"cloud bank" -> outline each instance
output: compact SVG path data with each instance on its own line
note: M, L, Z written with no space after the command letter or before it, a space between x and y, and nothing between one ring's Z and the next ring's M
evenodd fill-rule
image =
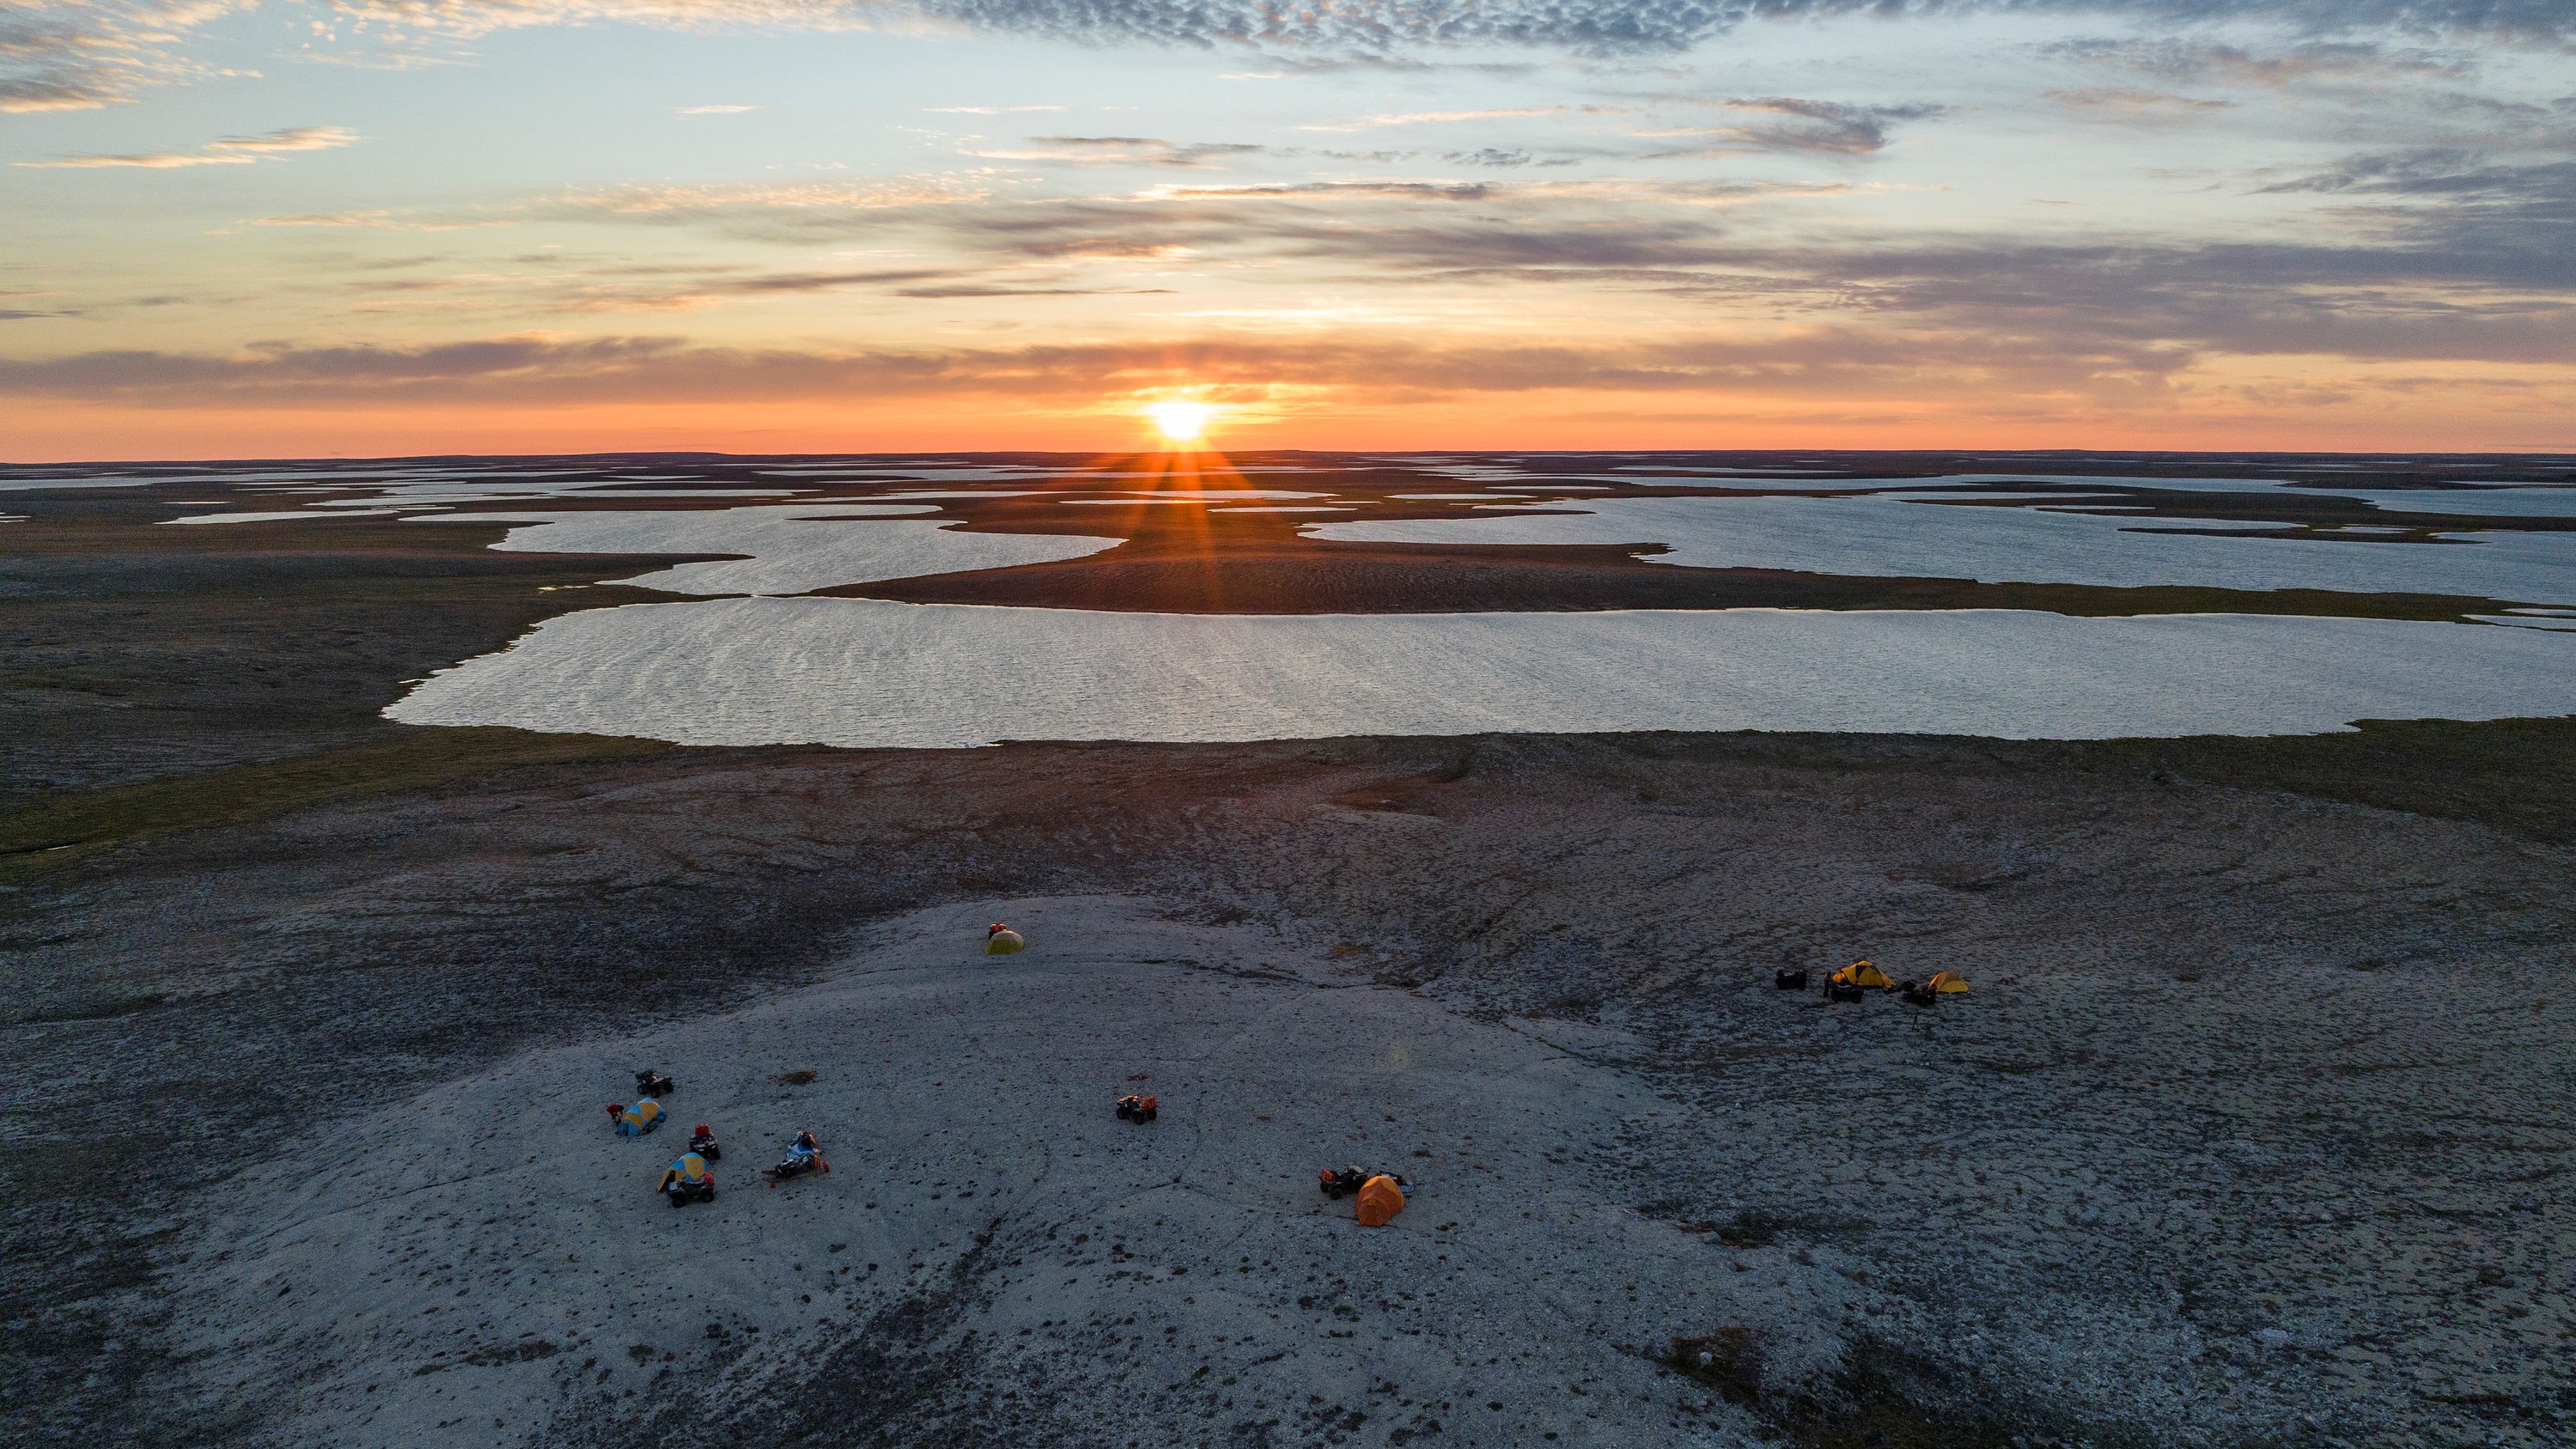
M17 162L12 165L32 169L89 169L112 168L179 169L210 165L252 164L284 154L342 148L362 139L355 132L337 126L307 126L281 129L257 136L226 138L207 143L197 151L130 154L94 154L37 162Z

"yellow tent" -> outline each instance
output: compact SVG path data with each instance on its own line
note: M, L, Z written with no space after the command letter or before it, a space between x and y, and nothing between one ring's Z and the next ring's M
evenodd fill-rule
M1026 941L1019 933L999 923L995 923L988 928L988 937L985 949L986 954L995 955L1015 954L1025 949Z
M1373 1227L1385 1225L1405 1207L1405 1196L1392 1176L1382 1174L1370 1178L1359 1190L1356 1200L1356 1216L1361 1225Z
M694 1187L704 1184L708 1178L708 1166L702 1155L691 1151L674 1161L665 1171L657 1187L657 1191L667 1191L676 1179Z
M1835 984L1885 989L1893 986L1893 981L1870 962L1864 960L1835 972L1830 979Z
M1927 984L1934 991L1947 994L1961 994L1969 991L1969 984L1965 978L1954 972L1944 971L1933 976Z
M658 1103L650 1099L643 1099L628 1107L618 1118L617 1129L620 1135L637 1136L658 1127L664 1114Z

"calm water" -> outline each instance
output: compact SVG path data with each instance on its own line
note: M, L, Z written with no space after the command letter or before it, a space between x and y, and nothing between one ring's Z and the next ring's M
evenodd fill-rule
M2090 619L2031 612L1641 611L1416 615L1183 615L909 604L855 599L752 598L596 610L553 619L511 648L436 675L387 712L409 722L647 735L686 743L954 747L1017 739L1238 740L1368 734L1741 729L1960 733L2025 738L2325 731L2359 718L2479 718L2576 713L2576 635L2436 623L2241 615Z
M567 614L500 652L441 671L387 711L402 720L638 734L693 742L967 746L1014 738L1232 740L1353 734L1696 729L1910 731L2040 737L2320 731L2370 719L2576 713L2576 459L2032 459L2034 472L1982 471L2014 461L1958 455L1608 455L1257 457L1192 473L1037 458L569 459L0 470L0 490L152 489L171 524L506 523L505 552L696 556L639 574L603 566L602 578L693 600ZM2089 618L1996 610L1722 611L1214 616L798 598L839 585L1056 563L1104 553L1177 519L1185 531L1271 529L1264 550L1312 549L1320 562L1357 549L1484 547L1480 567L1555 545L1629 546L1659 568L1780 570L1862 577L2443 595L2519 606L2453 624L2247 614Z

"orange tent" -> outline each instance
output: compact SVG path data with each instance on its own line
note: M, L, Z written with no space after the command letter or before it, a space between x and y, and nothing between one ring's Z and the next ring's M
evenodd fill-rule
M1384 1226L1405 1207L1405 1195L1392 1176L1382 1174L1373 1177L1363 1184L1356 1197L1356 1215L1360 1225L1372 1227Z

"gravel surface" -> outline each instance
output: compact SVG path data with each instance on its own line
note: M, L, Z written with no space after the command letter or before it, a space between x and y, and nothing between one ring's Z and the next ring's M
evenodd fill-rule
M1614 1378L1663 1336L1741 1325L1786 1346L1760 1401L1693 1419L1735 1434L1766 1418L1816 1437L1894 1394L1919 1425L1998 1415L1997 1434L2096 1442L2550 1444L2566 1434L2568 1054L2566 848L2469 825L2133 769L2071 768L2077 747L1648 736L1237 747L1038 746L955 753L712 752L538 770L107 852L12 898L19 1090L13 1246L30 1291L11 1344L45 1432L93 1434L106 1392L153 1435L314 1442L303 1360L226 1347L169 1306L222 1277L210 1264L284 1195L354 1192L453 1160L439 1095L532 1078L551 1049L589 1065L522 1088L538 1184L634 1202L642 1160L604 1168L545 1134L588 1125L635 1044L746 1029L705 1018L756 1007L792 1042L802 1001L829 1035L904 1005L846 984L897 919L945 901L969 925L1028 895L1122 897L1112 916L1258 931L1262 945L1193 948L1344 986L1301 1011L1352 1010L1363 1039L1395 1009L1443 1051L1475 1056L1513 1027L1578 1104L1629 1091L1548 1165L1624 1215L1580 1267L1641 1286L1638 1313L1513 1340ZM723 1422L832 1426L845 1442L1110 1443L1205 1434L1203 1398L1123 1398L1115 1427L1007 1417L995 1405L1062 1395L1066 1363L1003 1352L996 1268L953 1235L879 1290L857 1282L754 1374L695 1357L633 1401L562 1389L549 1422L614 1443L699 1431L648 1412L682 1397ZM1070 1041L1028 1034L1029 1000L1008 992L912 1009L911 1052L843 1058L889 1082L949 1062L974 1096L919 1095L824 1130L970 1140L1015 1208L979 1230L1041 1237L1064 1213L1015 1163L1061 1130L1043 1115L1117 1090ZM1925 1011L1884 997L1839 1007L1769 987L1778 966L1828 967L1862 954L1907 977L1960 968L1978 989ZM1325 1131L1304 1142L1197 1128L1191 1168L1295 1195L1320 1161L1366 1147ZM1209 978L1110 931L1081 958L1160 989ZM1439 1173L1440 1191L1480 1205L1562 1199L1564 1180ZM1226 1039L1252 1086L1303 1078L1294 1044ZM1482 1310L1417 1324L1450 1363L1500 1331ZM1732 1283L1739 1260L1779 1291L1749 1300L1680 1292L1674 1261ZM1268 1442L1391 1442L1398 1418L1337 1430L1283 1416ZM1203 1349L1264 1326L1154 1300ZM864 1361L919 1388L868 1406L835 1394ZM755 1321L780 1300L757 1274L728 1303ZM1675 1385L1624 1393L1670 1424ZM1316 1359L1341 1404L1373 1386ZM515 1188L487 1213L536 1231ZM1059 1086L995 1120L1033 1073ZM879 1210L928 1211L908 1177ZM282 1298L266 1331L314 1331ZM486 1285L495 1310L557 1312ZM718 1124L753 1151L760 1122Z

